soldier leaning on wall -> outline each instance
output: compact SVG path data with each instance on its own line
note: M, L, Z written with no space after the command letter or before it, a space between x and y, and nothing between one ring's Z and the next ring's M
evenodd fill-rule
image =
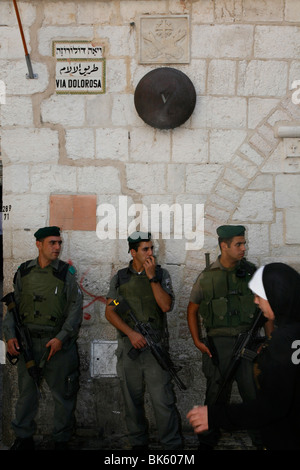
M122 269L112 278L107 296L106 317L110 323L118 329L117 370L121 385L125 406L125 417L130 443L134 450L148 450L148 429L144 407L144 391L145 383L150 394L157 422L157 429L160 442L165 450L182 449L182 440L179 430L178 413L175 404L175 398L170 373L162 368L147 346L145 337L134 329L134 324L132 320L120 316L115 311L112 301L118 298L124 298L139 321L144 322L149 322L161 341L165 341L166 321L166 313L172 309L173 301L173 292L169 273L156 264L153 254L153 246L150 233L134 232L128 239L130 252L133 258L127 268ZM141 352L134 360L128 354L133 347Z
M41 377L45 379L51 391L54 402L54 417L53 438L56 450L66 449L72 434L77 393L79 386L79 361L76 341L82 320L82 294L76 279L76 272L74 267L58 259L61 249L62 240L58 226L40 228L34 235L39 253L37 258L21 264L14 277L14 296L22 321L28 328L32 341L33 354L40 371ZM17 364L18 374L19 395L16 407L16 413L12 425L16 438L11 450L34 450L35 446L33 436L36 429L34 419L38 409L38 391L32 378L28 373L16 336L14 318L9 310L4 319L3 325L4 335L7 342L7 351L12 356L20 356Z
M187 312L189 328L196 347L202 352L203 372L207 380L207 386L205 404L213 403L218 393L221 379L225 374L231 358L233 349L239 334L247 330L258 313L258 309L254 303L254 296L247 284L257 268L245 259L246 242L245 237L245 226L236 226L224 225L217 229L221 254L216 261L206 268L198 277L192 289ZM255 398L255 387L253 377L252 362L244 360L238 368L235 377L243 401L248 401ZM220 436L220 429L211 429L208 433L198 434L199 442L199 450L211 450L216 446ZM207 334L205 340L199 335L198 318L198 313L200 314ZM259 432L250 432L254 445L259 448L261 447ZM226 394L229 401L231 391L231 384L228 384ZM271 321L265 328L269 333L272 327Z
M255 359L253 370L256 384L257 394L256 399L248 403L234 403L203 406L197 406L190 410L187 416L196 433L200 433L207 430L211 427L218 426L231 432L249 427L260 430L263 445L263 449L271 451L300 451L300 429L299 425L300 417L300 372L299 363L292 351L299 345L300 331L300 275L296 270L282 262L275 262L259 267L250 281L249 286L255 296L255 302L259 307L264 317L276 325L271 335L267 338L260 352Z

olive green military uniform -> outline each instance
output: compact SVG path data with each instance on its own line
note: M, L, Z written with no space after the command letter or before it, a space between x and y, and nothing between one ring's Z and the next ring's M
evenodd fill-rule
M54 404L54 422L53 437L55 442L65 442L70 439L72 432L77 393L79 386L79 367L76 341L82 318L82 294L77 283L74 267L57 259L43 269L39 265L37 258L22 264L17 271L14 280L14 291L16 303L19 307L21 319L28 328L32 337L34 358L37 365L41 368L42 376L46 381L52 393ZM36 387L25 366L24 360L21 353L18 363L18 374L19 396L16 407L16 414L12 424L16 437L24 439L31 437L34 433L36 428L34 420L38 409L38 397ZM15 337L14 320L12 315L9 311L4 318L3 327L6 341ZM45 346L54 336L63 342L63 348L58 351L47 361L49 350Z
M178 449L182 447L182 442L179 430L178 416L175 404L175 397L169 372L162 369L148 348L145 348L134 361L128 355L132 345L128 337L118 330L117 371L121 384L125 407L125 418L130 442L133 447L148 446L148 428L144 410L144 390L145 384L150 395L154 411L159 439L165 449ZM128 268L120 271L112 278L107 298L116 299L122 297L127 301L138 320L146 323L149 322L158 335L163 339L165 324L165 316L156 303L149 280L145 272L139 273L134 270L131 262ZM170 275L166 270L161 269L161 285L165 291L173 297ZM123 318L133 329L134 325L129 318Z
M203 340L211 351L212 359L205 353L202 357L202 370L207 380L205 404L209 405L214 402L218 392L222 378L225 374L230 363L235 343L239 334L248 330L258 312L254 300L253 294L249 288L248 283L256 269L254 265L244 258L232 269L226 269L221 265L220 257L200 274L193 286L190 297L190 301L199 305L199 310L207 335ZM253 377L253 365L251 361L242 360L237 370L235 377L241 397L245 402L255 398L255 387ZM198 435L199 442L212 447L216 445L220 435L219 430L213 430ZM224 401L229 402L232 384L228 384L223 396ZM260 445L258 433L249 432L256 445Z

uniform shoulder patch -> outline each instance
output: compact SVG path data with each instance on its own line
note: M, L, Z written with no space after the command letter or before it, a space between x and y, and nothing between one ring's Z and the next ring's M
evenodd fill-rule
M73 276L76 272L76 270L74 266L70 265L69 266L68 270Z

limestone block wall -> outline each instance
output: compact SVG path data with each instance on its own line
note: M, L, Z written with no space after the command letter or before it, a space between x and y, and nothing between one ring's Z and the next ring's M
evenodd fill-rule
M131 206L147 208L149 217L153 204L177 205L181 208L204 205L204 244L187 250L185 237L175 238L171 227L169 239L156 232L155 245L159 261L172 275L176 301L169 323L172 353L182 367L181 376L188 386L188 392L176 391L179 409L186 427L185 415L191 404L201 402L205 388L201 370L201 357L194 347L187 327L186 309L193 281L205 265L205 252L210 252L212 260L218 253L215 229L220 223L243 224L247 227L248 258L259 265L280 260L300 269L300 226L299 221L300 153L298 136L278 137L279 126L300 126L300 105L297 92L300 82L300 8L298 0L237 0L176 0L54 1L46 0L18 2L28 49L36 79L28 79L24 51L12 2L3 0L0 5L0 72L1 90L5 89L5 101L1 93L0 109L3 174L4 292L11 290L13 274L19 263L36 255L33 234L37 228L57 220L59 212L50 202L60 195L62 213L66 213L71 196L86 196L87 206L92 208L96 197L96 212L87 215L86 229L70 214L71 225L63 232L64 244L62 258L74 262L85 297L84 318L79 341L81 361L81 388L79 393L77 419L79 432L90 430L100 433L124 432L119 418L123 406L116 377L94 378L91 374L91 346L95 340L114 341L116 333L104 318L104 299L112 274L129 260L126 241L117 225L115 238L101 239L92 227L103 219L102 209L106 203L130 224L135 219L127 212ZM193 82L197 96L195 110L187 121L176 129L162 130L147 126L137 113L134 104L134 91L141 78L148 72L160 66L171 66L184 72ZM86 41L103 46L106 65L105 92L97 95L56 93L55 62L52 52L53 41ZM189 20L190 57L186 63L140 63L140 18L146 15L187 15ZM40 432L48 434L50 430L51 405L43 403L38 422ZM15 393L6 397L5 434L9 440L9 421L13 413ZM8 365L6 381L8 389L15 380L14 372ZM195 228L195 212L191 218Z

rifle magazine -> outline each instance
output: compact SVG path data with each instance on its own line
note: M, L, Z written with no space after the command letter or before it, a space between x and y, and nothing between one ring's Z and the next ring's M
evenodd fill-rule
M255 351L253 351L249 349L245 348L241 351L241 357L252 362L256 357L259 354Z

